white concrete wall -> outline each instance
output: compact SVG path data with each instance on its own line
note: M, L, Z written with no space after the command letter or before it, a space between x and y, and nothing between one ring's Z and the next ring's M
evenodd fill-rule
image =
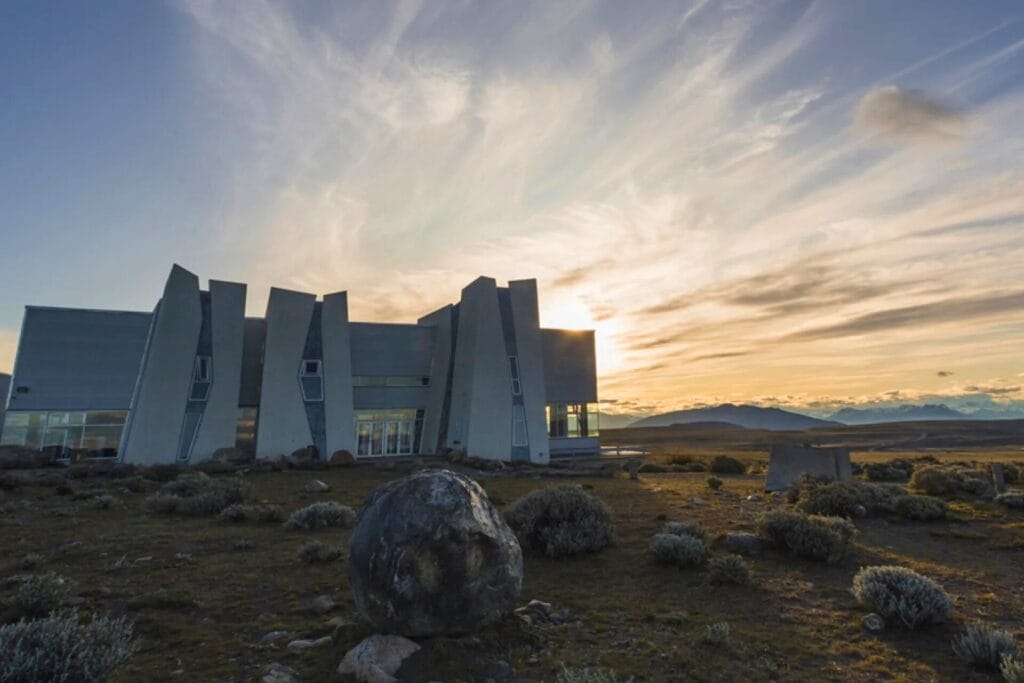
M321 314L324 383L326 448L327 452L321 457L329 458L335 451L346 450L354 454L356 450L353 404L351 344L346 291L324 296Z
M508 282L517 351L522 394L527 425L528 441L531 461L537 463L547 463L550 456L546 415L545 372L543 360L543 351L540 333L536 279Z
M175 462L187 400L191 389L196 351L202 320L198 277L175 264L169 276L156 314L133 399L127 432L122 444L121 457L124 462L147 464Z
M266 315L266 332L257 437L257 457L272 459L314 443L298 381L299 368L315 303L315 295L276 288L271 288Z
M509 373L495 280L481 277L462 290L452 390L449 435L449 445L453 448L465 450L469 455L490 459L509 460L511 456L511 427L512 405ZM460 443L455 443L460 425L462 438Z
M451 326L452 306L448 305L420 319L417 324L435 328L435 340L430 372L431 382L428 393L421 438L421 452L425 454L433 454L437 447L444 401L451 358L452 331Z
M245 318L246 284L210 280L210 318L212 346L212 383L191 455L190 461L195 462L210 458L219 447L234 447L238 414L238 406Z

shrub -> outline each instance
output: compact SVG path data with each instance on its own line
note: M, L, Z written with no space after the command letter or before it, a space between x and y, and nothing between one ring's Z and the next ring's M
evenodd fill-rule
M689 521L669 521L664 526L661 533L679 536L691 536L706 543L709 536L707 529L697 522Z
M927 466L914 471L909 484L910 488L934 496L948 496L964 493L980 496L991 491L991 485L984 474L967 470L960 470L949 467Z
M743 474L746 470L745 464L741 461L733 457L722 455L718 455L713 458L709 465L709 469L712 473L719 474Z
M870 607L887 621L896 621L911 629L923 624L940 623L949 618L953 609L952 600L940 585L928 578L908 568L895 566L874 566L861 569L854 578L852 591L858 602Z
M996 502L1008 507L1016 509L1024 509L1024 491L1009 491L999 495L995 499Z
M708 563L708 581L715 585L728 584L745 585L750 583L750 565L741 557L737 555L725 555L711 558Z
M799 501L797 505L798 509L809 514L833 516L853 516L861 506L867 514L875 514L879 512L891 512L895 510L897 500L906 493L902 488L894 485L876 484L857 481L834 481L824 484L812 484L801 489Z
M85 683L97 683L107 680L111 672L134 653L136 646L133 636L133 625L126 618L95 617L88 623L80 623L77 613L69 612L33 621L24 620L0 627L0 680L10 683L27 683L39 681L71 681Z
M651 551L658 561L682 567L690 567L700 565L705 560L705 545L700 539L686 535L663 534L655 534L651 539L649 545Z
M901 516L909 520L928 521L942 519L946 517L948 510L948 506L944 500L932 496L916 495L907 495L898 499L896 503L896 512Z
M246 504L233 504L222 510L219 516L221 520L234 522L251 521L266 523L273 522L281 522L285 519L283 510L279 505L261 504L256 505Z
M602 501L578 486L562 485L531 492L511 505L505 513L506 520L523 545L543 552L550 557L561 557L602 550L613 541L614 527L610 511Z
M672 465L671 470L673 472L685 473L686 472L705 472L709 468L704 463L698 462L689 462L685 463Z
M292 513L288 520L284 523L284 527L289 530L311 530L335 527L350 527L355 524L356 514L351 508L334 501L324 501L311 504Z
M726 622L719 622L706 626L703 638L704 643L715 646L723 646L728 645L730 638L730 625Z
M713 490L719 490L723 484L723 481L717 477L713 476L709 476L706 481L709 488Z
M905 459L897 459L883 463L867 463L863 465L862 470L867 480L875 482L884 482L905 481L909 479L913 473L914 467L913 463Z
M27 553L18 564L21 569L26 570L32 570L40 566L44 561L44 557L39 553Z
M668 471L666 467L653 463L643 463L638 467L638 472L643 473L663 473Z
M618 683L619 680L614 671L608 669L586 668L567 668L563 666L562 670L558 674L554 683Z
M333 561L341 557L342 552L340 548L329 546L318 541L313 541L304 544L298 551L298 556L301 561L307 563L320 563Z
M993 628L980 623L974 623L968 625L962 633L953 640L952 647L956 655L973 668L998 671L1004 656L1014 654L1019 650L1012 634L1006 631Z
M31 618L44 617L61 605L68 597L73 583L67 578L53 572L48 573L33 576L22 582L7 602L20 616Z
M1018 653L1004 655L999 669L1006 683L1024 683L1024 654Z
M851 540L857 532L855 527L846 520L834 517L808 516L796 512L777 511L764 514L758 521L758 533L769 541L792 552L798 556L831 563L841 560L847 553Z
M115 499L109 495L99 495L92 498L93 506L97 509L103 510L111 508L115 504Z
M240 551L252 549L253 545L249 539L242 538L240 539L236 539L232 544L232 549L236 551Z
M1017 466L1008 464L1004 464L1003 468L1004 470L1004 481L1008 484L1014 484L1018 482L1020 476L1020 472Z
M166 483L157 494L146 499L146 506L150 511L163 514L178 514L192 516L205 516L218 514L229 506L243 502L252 496L252 486L239 478L229 478L215 479L199 472L189 472L179 476L173 481Z

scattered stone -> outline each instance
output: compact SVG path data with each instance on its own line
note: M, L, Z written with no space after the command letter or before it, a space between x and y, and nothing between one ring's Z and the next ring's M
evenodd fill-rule
M321 493L330 491L330 486L323 481L314 479L312 480L306 485L305 490L312 493Z
M216 463L236 466L248 464L254 459L254 454L232 447L226 447L215 450L210 460Z
M346 450L338 450L333 453L329 461L330 466L335 467L348 467L356 465L356 460L352 453Z
M273 663L264 668L260 683L299 683L298 673L289 667L279 663Z
M325 595L321 595L313 599L310 604L310 609L315 613L319 615L323 615L335 608L337 604L335 600L329 596Z
M865 506L858 504L853 507L852 512L854 517L859 518L864 518L868 516L868 512Z
M549 603L534 599L529 601L526 605L515 609L514 614L527 624L547 623L551 621L551 604Z
M698 497L694 497L688 501L688 505L693 506L702 506L706 504L704 500Z
M875 613L871 613L862 618L862 624L866 630L872 633L877 633L884 630L884 621L881 616Z
M719 544L721 547L729 552L746 556L759 555L763 548L763 542L759 537L754 534L745 532L732 532L726 534L720 539Z
M276 641L291 635L289 631L280 630L276 631L272 631L267 633L261 637L259 642L262 644L270 644Z
M371 635L347 652L337 671L343 675L352 675L362 683L398 683L394 675L399 669L405 659L420 649L418 644L401 636L387 635Z
M425 470L376 488L362 508L349 546L348 567L352 591L358 611L379 630L411 636L453 635L473 632L508 612L518 599L522 581L522 553L518 541L484 491L472 478L446 470Z
M761 498L760 497L753 494L749 495L745 498L746 503L747 502L760 502Z
M331 642L331 636L325 636L317 639L300 639L292 641L287 645L288 652L297 653L310 649L316 648L327 644Z
M336 616L329 619L326 623L326 625L332 628L336 628L345 625L349 622L344 617Z

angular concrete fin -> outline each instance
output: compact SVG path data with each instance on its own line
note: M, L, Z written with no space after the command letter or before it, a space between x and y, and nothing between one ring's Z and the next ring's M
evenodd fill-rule
M550 455L546 414L545 370L539 320L537 285L536 279L509 281L509 290L516 342L517 363L519 368L521 390L527 426L527 434L531 462L546 463Z
M347 291L324 295L322 307L321 326L323 356L326 453L321 456L327 458L339 450L346 450L354 454L356 449L353 400L351 348L347 298Z

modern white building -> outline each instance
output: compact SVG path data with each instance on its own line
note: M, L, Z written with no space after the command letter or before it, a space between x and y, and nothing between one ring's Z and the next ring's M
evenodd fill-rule
M462 290L459 301L428 314L412 325L350 322L345 291L324 296L273 288L263 318L245 318L246 285L212 280L204 291L195 275L175 265L153 313L26 306L0 443L142 464L202 461L224 446L252 450L259 458L276 458L312 444L324 458L341 449L363 458L462 451L482 458L543 463L553 457L596 453L599 448L594 332L544 329L539 326L536 281L520 279L500 288L493 278L480 277Z

